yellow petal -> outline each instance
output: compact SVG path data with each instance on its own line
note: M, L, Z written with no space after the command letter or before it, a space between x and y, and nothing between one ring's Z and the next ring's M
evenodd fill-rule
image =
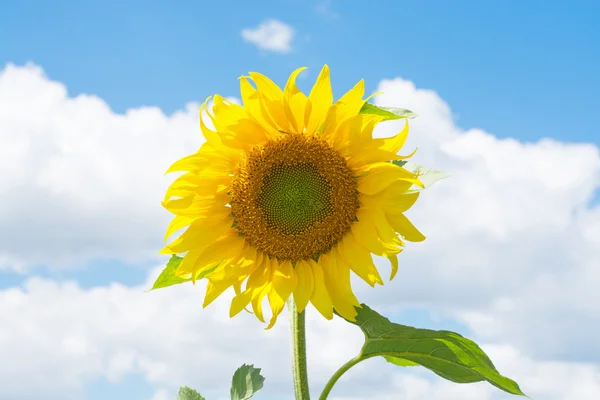
M192 194L200 196L214 197L214 195L229 189L233 181L233 177L220 173L221 174L209 175L205 175L185 174L177 178L168 188L165 195L164 201L168 201L172 197L177 196L182 193L185 193L185 196Z
M373 143L373 133L374 129L378 123L382 121L383 117L378 115L368 114L358 114L354 119L355 126L354 129L356 133L357 139L364 143Z
M263 314L262 305L264 299L272 290L272 284L269 282L255 292L257 294L253 294L252 301L252 308L255 315L259 320L264 323L265 321Z
M290 129L290 123L284 111L283 92L276 84L267 77L259 73L253 72L249 72L250 76L256 85L259 98L264 105L263 114L267 114L271 116L272 120L280 130L289 131Z
M417 200L421 192L406 193L405 191L409 188L405 188L399 185L391 185L387 190L380 204L381 208L386 212L395 213L401 213L405 212L411 208ZM404 193L401 192L404 188ZM398 190L396 191L396 186Z
M362 193L370 195L378 193L385 189L393 183L399 180L416 184L419 186L424 187L421 181L417 179L417 175L405 169L391 163L383 162L381 163L372 164L365 168L358 170L366 173L366 175L361 176L358 181L358 190Z
M372 224L375 226L377 234L382 243L390 247L395 247L399 242L399 241L392 226L390 224L387 219L384 211L381 207L373 208L366 208L366 207L362 209L365 213L369 215L368 217Z
M387 251L380 239L374 222L371 215L367 209L361 207L357 211L357 216L358 222L351 225L351 233L359 244L366 248L370 252L381 256Z
M261 293L266 286L269 285L272 273L270 262L266 256L262 262L250 275L246 284L246 289L241 294L237 295L233 298L230 310L230 316L232 317L236 315L248 305L251 300L258 298L262 299ZM256 317L262 317L262 309L259 309L260 315Z
M391 268L390 281L394 278L398 270L398 261L397 254L392 254L387 257L391 263Z
M363 101L362 99L364 95L364 81L362 78L355 86L341 97L338 102L342 103L351 104L357 104ZM356 113L362 108L362 103Z
M161 250L160 254L179 254L195 248L206 247L230 229L231 222L217 218L198 220L192 224L177 238L171 243L166 246Z
M209 165L210 159L207 154L199 153L195 153L188 156L182 158L173 163L165 173L166 174L173 172L184 171L199 171Z
M207 307L211 303L228 288L231 287L232 283L223 281L214 282L209 279L206 287L206 291L203 303L203 308Z
M225 259L214 262L207 263L203 261L204 248L187 251L174 274L177 276L186 279L191 278L193 285L201 274L212 269L217 268L222 264L226 264L235 260L229 259Z
M333 97L330 80L330 73L328 65L325 64L322 69L309 95L309 100L312 108L311 109L310 118L307 124L307 133L312 134L316 132L325 120L328 111L333 101Z
M211 218L217 215L221 215L226 211L226 205L229 201L229 196L222 191L213 195L201 196L194 193L190 193L188 189L182 190L171 190L169 194L171 198L161 203L167 210L176 215L194 217L199 217L201 216Z
M239 281L233 283L235 284L231 285L233 286L235 294L238 295L241 293L242 280Z
M357 314L354 306L359 306L360 304L352 292L350 281L350 269L345 263L339 262L334 249L328 253L321 255L318 262L322 266L324 275L324 282L331 299L334 308L341 316L349 320L354 321Z
M330 108L325 120L321 134L321 136L327 140L331 144L333 148L346 158L350 150L348 147L350 140L354 121L353 118L340 118L338 110L344 105L337 103Z
M394 214L390 213L386 213L386 217L396 232L403 236L405 240L413 242L419 242L425 240L426 238L422 233L418 231L416 227L408 220L408 218L401 213Z
M386 188L384 192L373 195L361 195L360 198L361 207L373 209L381 209L386 212L395 213L404 212L411 208L417 200L421 192L406 193L412 184L402 181L396 181Z
M299 90L296 85L296 79L299 73L306 69L306 67L295 69L289 77L284 90L284 111L294 130L295 131L289 133L303 133L305 126L305 113L308 99L306 95Z
M376 139L377 142L382 141L381 149L394 153L396 153L402 148L406 141L408 134L409 128L408 119L406 119L405 125L402 131L396 135L392 137L388 138Z
M241 119L246 118L246 113L241 106L230 102L219 95L215 95L213 99L213 105L212 110L215 118L214 121L214 125L217 131L222 131L228 126L236 124Z
M286 301L294 290L296 289L298 282L295 270L292 266L291 262L287 260L280 262L277 259L272 260L273 270L272 285L273 289L269 291L268 298L272 313L271 321L266 329L270 329L275 323L284 306Z
M248 115L263 127L266 134L270 136L277 135L278 131L278 127L274 123L269 115L265 113L264 106L261 102L259 94L255 88L250 83L247 77L240 77L240 87L241 95L244 107Z
M207 142L210 143L221 144L220 138L217 132L212 130L208 128L204 122L203 112L206 112L206 115L214 122L214 117L210 113L208 109L207 104L208 99L201 105L199 115L199 120L201 131Z
M274 268L272 281L274 290L285 300L286 300L296 288L298 283L298 278L296 272L292 266L291 262L288 260L281 261L273 260L273 268Z
M256 72L250 72L249 75L256 85L257 90L265 95L267 98L275 100L281 100L283 97L283 92L280 87L276 84L270 79L264 75Z
M267 141L267 137L262 126L254 120L245 118L237 121L233 124L224 129L223 142L228 145L230 145L226 139L238 141L240 144L244 145L243 148L248 148L247 145L257 145L262 144ZM231 146L235 145L234 141Z
M222 263L212 272L206 275L208 281L203 307L205 307L217 298L223 291L232 286L234 287L236 296L241 293L241 287L242 283L254 270L259 259L255 248L251 246L246 242L241 250L239 258L235 263Z
M284 308L286 299L282 298L276 291L272 290L268 294L268 298L270 307L272 312L272 316L268 326L264 329L269 331L274 325L278 317Z
M318 263L312 260L307 260L312 270L314 278L314 290L310 299L311 304L327 319L330 320L333 318L333 308L331 299L325 285L323 268Z
M190 224L196 219L194 217L180 216L175 216L168 226L165 236L164 240L166 241L172 234Z
M188 268L181 263L176 271L183 273L189 272L194 273L197 269L212 263L221 262L225 260L236 259L238 258L244 244L244 240L238 237L235 230L231 229L222 237L206 246L196 261L194 268Z
M229 281L233 282L245 280L256 268L261 263L261 258L257 254L256 249L247 242L246 241L240 253L238 261L235 263L223 265L218 268L206 276L210 281Z
M364 104L366 100L362 99L364 95L364 80L360 80L356 85L339 99L336 103L340 104L341 106L339 109L339 118L343 119L355 116L359 114L360 110Z
M369 250L358 243L352 234L346 234L342 240L338 245L340 254L346 263L349 265L353 272L361 278L372 287L377 283L382 285L383 282L377 269L373 261L373 259Z
M295 269L298 280L298 284L296 289L294 292L294 299L298 312L302 312L305 308L308 302L312 296L314 291L314 280L313 271L309 263L303 259L296 262Z
M250 302L252 298L252 291L246 290L233 298L230 307L230 318L233 317L246 308L246 307Z

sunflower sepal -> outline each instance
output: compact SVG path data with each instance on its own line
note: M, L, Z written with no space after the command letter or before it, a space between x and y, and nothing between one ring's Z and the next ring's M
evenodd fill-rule
M151 291L156 289L163 288L192 281L192 276L186 277L177 276L176 271L183 259L184 258L176 255L172 255L167 264L155 281L151 289L146 291ZM217 266L203 271L196 276L195 280L201 279L215 270Z
M516 382L500 374L484 351L474 342L454 332L442 330L421 329L392 322L366 305L362 303L360 308L356 307L357 314L354 321L343 318L336 311L336 314L348 322L359 327L365 336L365 341L358 356L343 365L332 377L326 385L318 400L325 400L334 385L341 375L353 366L364 360L378 356L395 365L404 367L413 366L423 366L444 379L457 383L470 383L486 381L492 385L508 393L528 397L521 390Z
M411 119L418 117L418 114L404 108L386 107L377 106L371 103L366 102L360 110L360 114L379 115L383 117L382 121L395 120L406 118Z

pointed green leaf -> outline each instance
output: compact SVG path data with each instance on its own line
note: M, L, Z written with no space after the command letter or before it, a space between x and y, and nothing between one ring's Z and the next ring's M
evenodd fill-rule
M418 364L432 371L438 375L448 380L459 383L466 383L486 381L504 391L513 394L525 396L515 381L501 375L487 356L476 343L454 332L423 329L393 323L362 303L362 308L357 308L358 315L355 322L347 321L361 328L365 336L365 342L358 358L362 360L376 356L382 356L388 361L397 365L406 366Z
M400 167L402 167L408 162L404 160L393 160L389 162L391 162L391 163Z
M256 368L252 365L247 365L245 364L238 368L235 372L232 379L232 384L230 392L232 400L245 400L250 398L257 392L262 389L265 378L260 375L261 368Z
M177 269L183 258L175 255L173 255L149 291L153 290L187 282L192 281L191 277L189 278L183 278L176 275L175 273ZM199 274L195 279L200 279L214 271L217 267L215 266Z
M186 279L176 276L175 272L177 268L181 262L183 258L173 255L155 282L150 290L154 290L160 288L162 288L186 282L192 279Z
M414 118L418 116L417 114L409 110L401 108L397 108L383 107L377 106L370 103L365 103L359 112L362 114L367 114L380 115L384 117L383 121L394 120L405 118Z
M202 396L196 391L186 386L180 388L177 398L174 400L204 400L206 399Z
M409 161L399 166L414 173L419 173L419 179L424 185L424 189L416 185L411 186L408 191L411 192L419 191L425 189L429 187L439 180L444 179L451 176L450 174L428 167L417 164ZM392 161L397 165L396 162Z

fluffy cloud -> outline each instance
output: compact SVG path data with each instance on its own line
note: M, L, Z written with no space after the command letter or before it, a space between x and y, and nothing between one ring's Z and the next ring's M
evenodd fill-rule
M173 398L178 383L196 387L206 398L225 398L233 371L244 362L257 364L267 378L263 397L288 398L291 392L289 333L284 317L271 331L264 331L251 315L244 313L233 319L228 318L228 299L219 299L209 308L202 310L200 303L203 284L182 286L149 293L143 291L158 274L155 269L143 286L130 288L117 284L85 290L70 282L59 283L37 278L30 279L23 287L0 290L0 353L7 362L0 364L0 397L17 400L44 399L80 399L85 383L99 379L118 382L134 374L141 374L150 384L159 387L154 399ZM443 381L432 374L418 369L397 369L377 358L360 364L344 376L332 394L334 400L372 398L383 399L404 398L411 400L430 398L442 400L476 399L480 400L507 400L513 398L486 384L458 385ZM502 372L518 378L523 388L534 398L553 400L600 397L600 368L589 363L536 362L508 345L483 346ZM330 322L323 319L311 309L308 314L309 369L313 391L316 396L328 377L344 362L357 354L363 339L359 330L337 318Z
M162 243L160 229L170 218L167 212L160 209L161 194L170 177L161 179L166 169L176 159L192 152L202 143L198 127L198 104L189 104L186 109L167 116L155 106L129 110L123 115L113 113L105 102L97 97L88 95L69 97L65 85L47 79L37 66L17 67L9 64L0 74L0 171L0 196L0 267L25 269L34 264L65 266L83 263L95 257L118 258L136 261L153 257Z
M412 244L401 256L401 268L396 281L375 290L356 284L360 299L385 313L416 305L465 323L477 338L485 341L500 371L516 379L530 396L557 400L600 397L599 366L600 347L591 335L600 325L597 288L600 280L600 207L588 204L600 181L600 158L597 146L544 139L532 144L496 137L479 129L463 130L455 125L450 108L432 91L415 88L411 82L399 79L381 81L377 103L410 108L422 115L412 123L406 153L418 145L417 160L453 174L423 194L409 216L429 238L424 243ZM115 115L102 100L92 96L69 97L63 84L48 80L36 66L18 67L8 65L0 74L0 168L11 173L0 174L0 266L25 269L40 262L55 267L77 264L99 257L140 260L153 258L170 215L159 206L163 191L171 178L157 179L172 161L193 151L202 142L197 125L197 103L169 116L150 106ZM75 285L32 278L24 287L0 291L0 353L12 363L0 365L0 397L24 399L41 395L63 399L88 380L100 377L115 381L133 373L142 373L157 389L156 398L161 398L169 382L195 385L209 396L227 389L230 375L242 362L252 362L264 368L270 393L279 396L289 391L289 355L285 322L265 333L250 315L228 321L226 300L201 311L201 287L184 286L149 294L119 285L83 290ZM366 391L381 385L380 399L389 389L408 398L470 399L509 399L487 385L451 385L419 372L404 370L398 375L388 365L383 374L371 372L368 362L347 376L348 388L335 393L338 398L364 398ZM359 349L361 334L340 322L330 324L310 314L311 373L315 378L314 386ZM394 134L402 124L388 123L377 129L377 136ZM15 384L23 376L32 377L30 386ZM191 347L199 355L181 360Z
M255 364L263 369L271 393L289 393L291 386L291 354L288 341L289 333L284 316L276 327L268 331L250 315L245 313L234 319L228 317L228 299L220 299L204 311L201 306L204 284L188 285L146 293L147 289L159 273L157 268L142 286L129 288L118 284L85 290L70 282L61 283L37 278L30 278L22 288L12 288L0 291L0 354L11 363L0 364L0 398L23 399L44 397L50 399L81 398L81 391L86 382L101 378L117 382L134 373L141 373L147 381L160 387L168 387L175 392L178 383L195 387L210 399L227 392L232 372L244 362ZM335 345L340 328L345 325L340 319L331 324L312 313L310 317L309 341L320 345L313 348L312 371L316 376L325 376L360 349L361 332L355 330L346 336L343 346ZM157 399L164 395L164 389L156 393ZM22 380L27 375L28 385L23 385ZM323 384L322 380L316 379L314 384Z
M263 22L257 27L253 29L246 28L241 31L241 35L244 41L251 43L263 50L281 53L289 53L292 49L292 42L295 32L291 26L278 20L270 19Z
M598 147L592 144L565 143L545 138L535 143L522 143L514 139L499 139L479 129L461 131L454 125L449 108L434 92L416 89L411 82L396 79L382 81L377 90L386 93L376 99L380 105L397 105L418 111L421 116L410 123L412 128L406 151L420 146L415 159L451 173L451 178L436 185L422 195L410 214L414 222L430 238L421 244L412 245L402 256L400 269L394 291L379 291L373 301L383 307L418 305L450 315L465 323L484 339L505 340L537 357L588 361L600 359L600 349L593 334L600 325L600 311L594 306L600 299L597 289L600 278L600 206L590 206L590 200L600 184L600 156ZM385 136L398 130L400 124L389 123L376 133Z

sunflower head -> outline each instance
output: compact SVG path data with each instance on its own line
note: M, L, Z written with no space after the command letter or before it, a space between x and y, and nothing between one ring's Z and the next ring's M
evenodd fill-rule
M239 80L243 105L234 104L215 94L211 111L205 102L201 108L200 127L206 141L197 152L174 163L169 170L185 172L168 188L163 205L176 216L167 229L167 237L184 227L186 230L162 250L164 254L185 254L175 273L194 281L201 276L208 280L204 306L232 286L235 292L230 311L231 317L250 305L259 320L264 321L262 306L266 296L271 310L270 328L274 324L288 297L293 296L300 313L309 302L326 318L332 318L334 309L345 318L353 320L360 305L350 286L351 270L372 286L383 283L371 255L386 256L391 262L391 280L398 269L397 257L406 241L421 241L425 238L404 215L420 194L412 188L423 187L417 172L402 168L400 160L410 157L397 155L407 138L408 122L400 133L390 138L373 138L373 128L390 117L385 112L365 113L364 85L363 80L334 103L328 67L324 66L308 97L297 88L295 81L302 68L293 72L283 90L265 76L252 72ZM202 117L204 111L213 125L208 127Z

